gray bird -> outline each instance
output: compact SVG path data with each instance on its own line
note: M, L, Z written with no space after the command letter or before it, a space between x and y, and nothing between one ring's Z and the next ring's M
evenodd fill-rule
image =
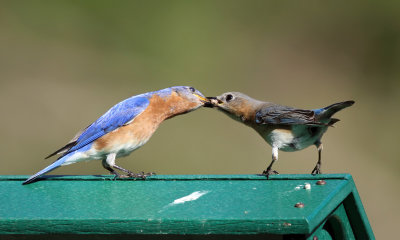
M322 136L330 126L340 120L332 117L335 113L354 104L354 101L347 101L336 103L326 107L318 109L310 110L297 109L292 107L284 106L269 102L265 102L254 99L240 92L228 92L216 97L209 97L212 103L205 107L215 107L237 121L241 122L257 131L261 136L272 148L272 160L269 166L261 173L269 178L269 175L279 173L276 171L272 170L272 166L278 159L278 150L290 152L301 150L311 145L316 145L318 152L318 161L315 167L312 171L313 175L321 173L321 154L323 147L321 141Z

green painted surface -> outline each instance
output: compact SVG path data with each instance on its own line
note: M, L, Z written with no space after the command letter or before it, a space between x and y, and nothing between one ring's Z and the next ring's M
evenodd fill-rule
M327 229L329 229L332 233L334 237L334 239L352 239L350 240L356 239L355 237L348 218L347 214L343 205L342 203L329 218L327 222L326 230Z
M69 234L73 233L96 234L251 234L259 233L272 234L310 234L326 219L353 190L354 184L350 175L344 174L314 176L308 175L276 175L267 180L263 176L249 175L193 175L154 176L144 180L111 180L111 176L67 176L50 178L27 185L20 185L27 176L0 176L0 234L35 234L48 233ZM315 185L318 179L326 179L327 185ZM305 208L294 208L297 201L305 204ZM303 189L306 183L310 183L311 189ZM366 218L367 228L371 228Z
M343 204L340 204L338 208L332 213L330 215L318 228L318 229L311 234L306 240L311 240L315 239L315 237L319 240L341 239L348 240L352 240L356 239L353 233L353 229L352 229Z

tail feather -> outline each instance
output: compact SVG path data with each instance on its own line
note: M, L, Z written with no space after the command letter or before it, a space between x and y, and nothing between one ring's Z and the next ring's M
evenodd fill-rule
M60 158L64 156L69 150L77 144L77 140L84 130L81 130L76 134L72 140L63 147L45 157L45 159L47 159L53 156L58 154L62 154L62 156Z
M327 124L330 126L334 126L335 123L340 121L340 119L335 118L331 118L329 123Z
M351 100L349 101L347 101L336 103L333 104L323 108L316 111L316 115L317 114L319 119L326 119L330 118L337 112L345 108L352 106L355 102Z
M25 181L22 183L23 185L28 184L34 181L39 177L59 167L66 161L67 157L68 156L66 156L59 159L53 163L35 174L30 177Z
M45 159L47 159L55 155L60 154L66 153L66 152L74 146L76 145L76 142L71 142L67 144L63 147L52 153L45 157Z

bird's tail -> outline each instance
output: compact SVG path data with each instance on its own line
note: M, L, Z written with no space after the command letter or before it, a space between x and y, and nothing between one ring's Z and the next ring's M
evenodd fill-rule
M352 100L348 100L350 101L347 101L336 103L333 104L328 106L314 111L317 115L319 119L328 119L332 117L335 113L343 109L352 106L355 102ZM338 121L337 119L336 121Z
M67 159L69 157L67 157L68 155L65 156L60 158L53 163L35 174L30 177L25 181L22 183L23 185L28 184L34 181L39 177L57 168L63 164Z

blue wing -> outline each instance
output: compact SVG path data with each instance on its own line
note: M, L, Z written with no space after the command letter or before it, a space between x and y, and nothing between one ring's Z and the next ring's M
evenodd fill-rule
M65 146L61 148L47 157L48 158L57 154L63 154L61 157L69 153L79 149L87 145L106 134L132 121L137 116L145 110L149 104L149 101L147 95L142 94L127 99L119 103L114 106L108 111L93 123L86 128L83 132L78 134L72 141Z

